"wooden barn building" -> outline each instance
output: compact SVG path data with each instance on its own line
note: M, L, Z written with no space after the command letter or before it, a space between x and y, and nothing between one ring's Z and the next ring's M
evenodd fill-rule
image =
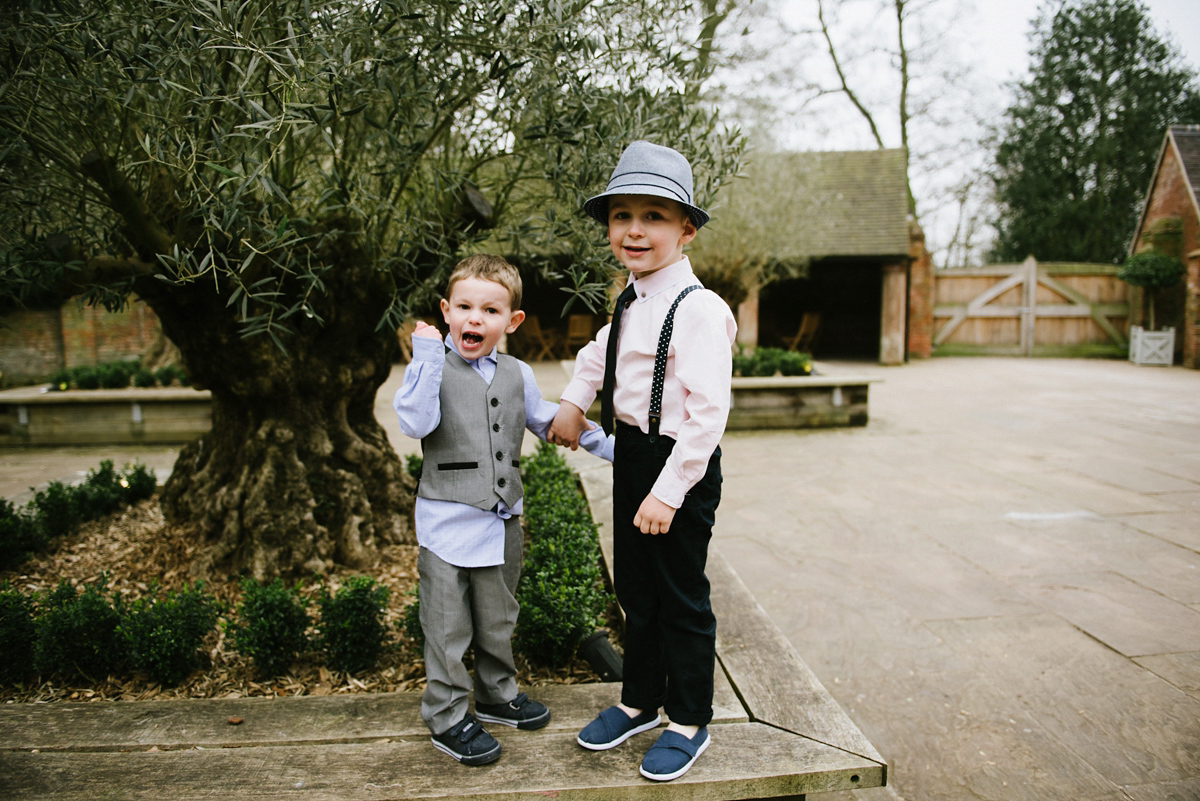
M898 365L911 356L926 357L931 351L933 269L920 228L909 218L904 152L895 148L866 151L776 153L763 155L751 165L746 179L735 184L714 210L713 231L700 234L718 239L717 246L698 246L698 266L738 237L730 228L756 229L757 246L768 248L763 283L738 306L739 342L747 346L798 347L821 359L866 360Z

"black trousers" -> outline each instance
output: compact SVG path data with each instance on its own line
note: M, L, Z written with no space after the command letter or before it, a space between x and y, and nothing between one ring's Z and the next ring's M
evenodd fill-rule
M659 436L655 442L635 427L617 423L614 465L614 581L617 597L626 615L622 703L637 709L664 709L671 721L686 725L707 725L712 717L716 622L710 604L710 585L705 573L708 546L721 493L720 448L712 455L705 476L694 486L675 515L667 534L643 534L632 524L638 509L652 488L675 444L672 438Z

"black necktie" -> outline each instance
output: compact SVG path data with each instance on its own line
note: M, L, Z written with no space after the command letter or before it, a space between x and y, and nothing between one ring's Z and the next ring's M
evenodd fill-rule
M613 396L615 385L615 374L620 321L627 305L635 299L636 293L632 280L618 296L608 336L604 378L601 395L601 425L606 435L611 435L614 429Z

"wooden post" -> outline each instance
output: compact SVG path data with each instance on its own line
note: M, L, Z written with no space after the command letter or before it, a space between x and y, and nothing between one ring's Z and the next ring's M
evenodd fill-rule
M883 274L880 351L880 364L891 365L902 364L905 359L907 300L907 264L887 264L882 269Z
M755 285L750 287L749 292L745 300L741 302L736 310L736 316L738 328L736 336L736 343L750 349L756 348L758 341L759 313L759 302L760 288Z
M1029 357L1033 355L1036 318L1037 286L1038 280L1037 262L1031 254L1023 264L1024 275L1023 288L1023 298L1021 312L1020 344L1022 355Z

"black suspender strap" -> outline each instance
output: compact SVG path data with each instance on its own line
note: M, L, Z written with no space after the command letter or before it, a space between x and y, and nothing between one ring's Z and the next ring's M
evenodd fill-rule
M649 415L648 435L651 442L656 442L661 421L662 399L668 349L673 331L674 317L680 303L690 292L704 288L700 285L693 285L686 288L677 296L664 320L658 343L653 374Z

